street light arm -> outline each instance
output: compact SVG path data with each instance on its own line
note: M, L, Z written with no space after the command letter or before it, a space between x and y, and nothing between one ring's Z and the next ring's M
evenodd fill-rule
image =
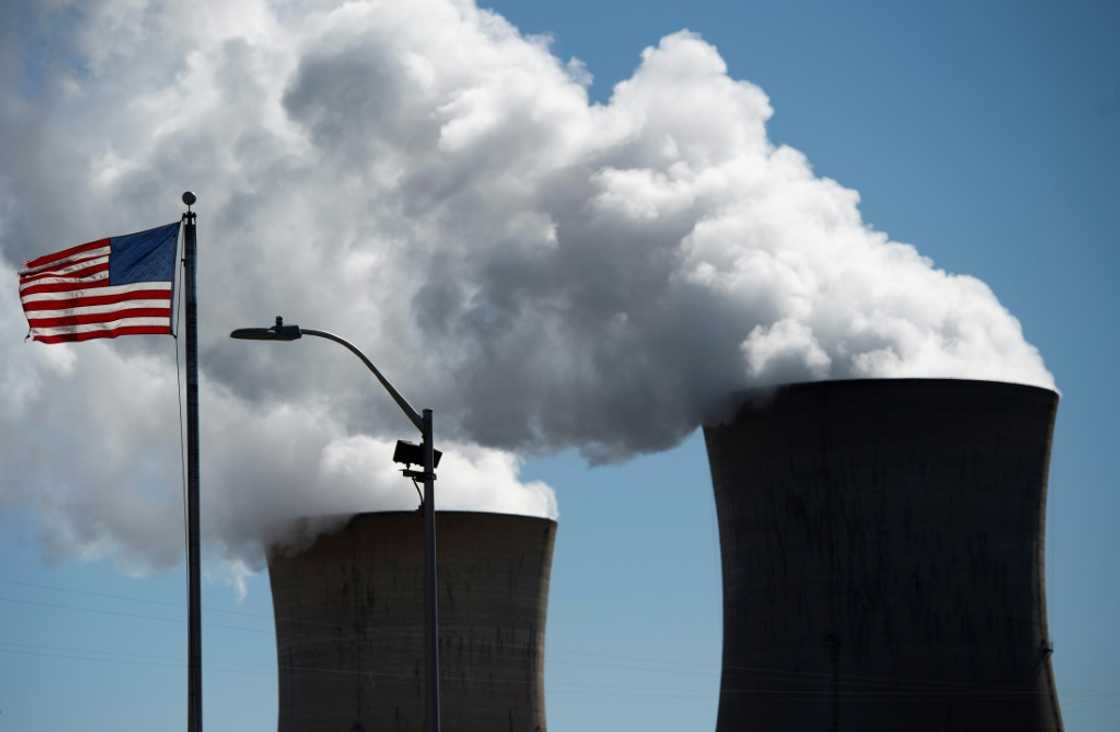
M425 427L423 418L390 383L370 360L355 346L343 338L328 332L304 328L300 328L301 335L316 336L338 343L346 348L361 360L374 375L417 429L424 433Z
M415 453L418 446L424 472L403 471L406 476L422 478L424 485L422 500L425 540L424 565L427 685L427 711L425 727L427 732L440 732L440 693L439 634L436 547L435 502L435 465L437 454L433 447L434 439L433 410L424 408L422 415L415 410L360 350L343 338L329 332L301 328L297 325L285 325L281 316L277 316L274 326L267 328L243 328L232 331L229 337L242 340L291 341L299 339L304 335L320 337L342 345L361 360L372 373L422 435L421 446L403 444L411 449L406 456L403 452L400 441L393 458L409 465L415 463Z

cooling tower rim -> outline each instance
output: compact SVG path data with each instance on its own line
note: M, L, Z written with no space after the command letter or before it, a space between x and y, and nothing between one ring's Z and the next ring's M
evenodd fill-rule
M435 512L437 517L442 516L459 516L463 515L505 517L517 519L538 520L556 524L558 520L551 518L537 515L490 511L459 509L452 509L446 510L437 508ZM353 513L323 514L316 516L309 516L305 518L347 519L351 520L361 518L383 516L404 516L408 515L421 516L420 512L416 510L387 510L385 511L364 511Z
M292 518L282 523L294 525L302 523L322 522L336 525L347 524L360 520L364 520L382 517L397 517L414 516L422 518L422 513L417 510L387 510L383 511L368 511L310 514ZM557 526L557 520L553 518L534 515L503 512L464 510L462 509L447 510L436 509L436 517L484 516L497 518L520 519L528 521L543 521Z
M277 537L267 542L266 554L270 559L274 553L289 553L296 548L309 545L320 537L346 530L363 521L409 517L422 520L423 514L416 510L374 511L327 513L300 516L277 523ZM523 514L465 510L442 510L436 509L436 518L486 517L482 521L490 519L513 520L524 524L539 522L554 533L558 527L557 519Z
M861 390L920 389L955 386L990 395L1001 393L1018 400L1036 400L1048 403L1055 410L1062 395L1057 390L1032 384L993 380L942 377L930 378L904 377L900 378L864 378L819 380L781 383L738 390L731 394L722 413L710 415L701 426L714 428L732 421L741 410L764 405L778 398L817 393L856 393Z
M857 388L863 386L896 385L964 384L973 385L977 388L1002 389L1029 392L1033 391L1049 395L1056 399L1060 399L1061 393L1055 389L1032 384L988 379L974 379L950 377L901 377L897 378L886 377L882 378L857 378L817 380L779 383L767 386L752 387L735 391L735 397L748 397L782 391L821 389L850 386Z

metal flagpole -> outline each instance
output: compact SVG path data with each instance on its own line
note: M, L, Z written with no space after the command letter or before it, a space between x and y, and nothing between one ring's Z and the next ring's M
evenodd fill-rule
M189 208L183 216L184 230L185 319L186 333L185 345L187 376L187 489L188 543L187 552L188 576L188 732L202 732L201 630L200 613L199 474L198 413L196 263L196 215L191 209L197 197L189 191L182 194L182 200Z

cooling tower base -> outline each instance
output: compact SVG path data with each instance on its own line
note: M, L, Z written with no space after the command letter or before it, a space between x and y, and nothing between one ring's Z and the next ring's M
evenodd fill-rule
M724 596L724 642L718 732L839 732L976 730L1018 732L1056 732L1062 728L1051 668L1043 580L1043 537L1048 462L1057 395L1045 389L992 382L905 379L844 381L793 385L747 396L734 421L705 429L720 527Z
M424 727L423 520L418 512L358 514L338 532L319 537L313 545L292 555L276 549L268 559L276 622L279 675L279 732L334 730L342 732L420 731ZM445 732L544 732L543 653L548 587L556 522L547 519L486 513L437 512L439 578L442 727Z

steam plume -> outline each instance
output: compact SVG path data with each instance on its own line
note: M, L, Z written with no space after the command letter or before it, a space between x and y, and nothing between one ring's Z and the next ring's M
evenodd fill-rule
M725 407L728 395L741 388L793 380L909 376L988 378L1052 386L1053 380L1016 321L980 280L939 270L911 246L893 241L861 221L858 194L814 173L801 152L768 141L769 100L761 88L729 77L716 48L684 30L643 51L636 71L602 104L589 103L584 65L552 56L546 39L527 36L469 0L321 4L168 2L89 3L77 23L51 24L52 5L15 9L31 28L63 28L51 42L64 49L53 61L33 57L34 39L9 39L24 50L8 73L7 92L0 113L4 138L24 141L0 153L0 237L6 278L18 261L53 247L163 223L181 189L199 192L207 527L228 556L255 562L273 520L302 512L408 505L408 488L391 470L387 450L406 425L358 364L329 344L247 345L226 340L230 327L269 323L274 315L343 334L363 347L413 402L436 410L438 439L459 442L441 473L441 506L551 514L556 506L547 486L518 483L516 453L577 447L596 462L667 448ZM77 348L26 346L14 295L0 294L0 428L8 474L2 499L42 506L48 533L62 548L107 552L144 566L175 562L180 543L163 528L178 515L173 372L167 347L145 339Z

